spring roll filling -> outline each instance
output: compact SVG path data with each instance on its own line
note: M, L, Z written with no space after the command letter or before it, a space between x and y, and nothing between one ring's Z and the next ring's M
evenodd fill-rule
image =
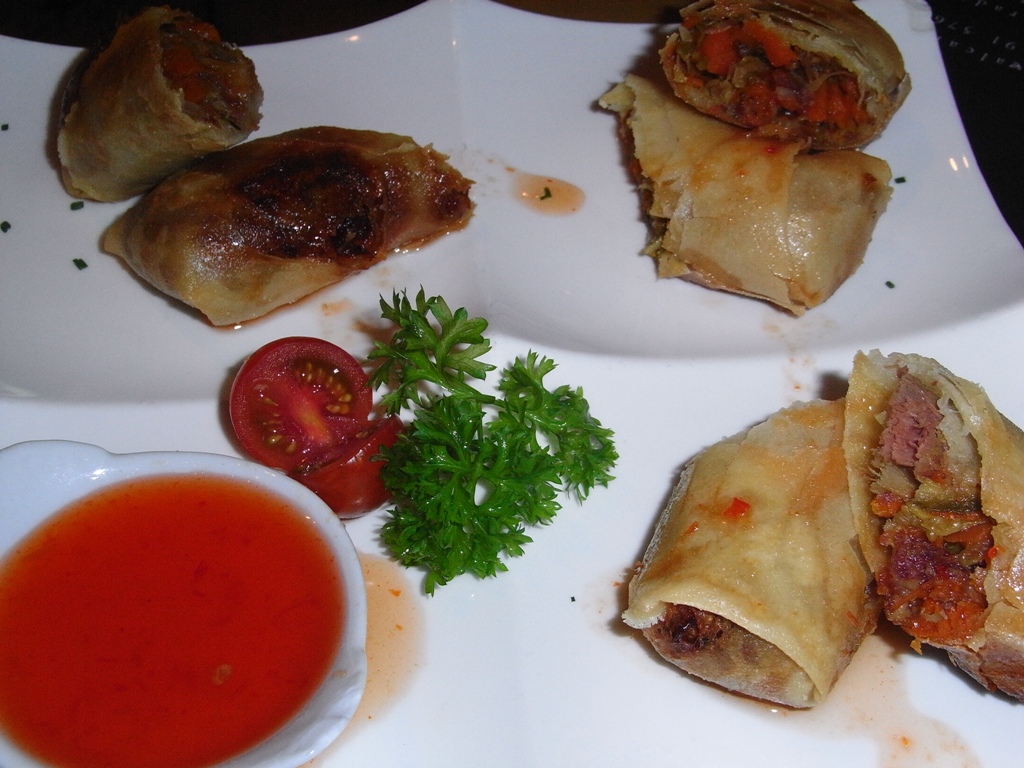
M720 106L718 117L752 128L790 119L802 119L828 129L843 129L865 124L870 121L856 77L833 58L792 46L767 25L752 19L731 19L701 25L697 16L689 16L663 53L663 62L671 79L677 71L713 95Z
M919 378L901 369L898 387L889 401L883 430L873 458L872 513L885 520L879 543L891 549L890 562L875 576L888 618L916 638L940 644L959 644L983 626L987 607L984 585L993 554L992 520L982 512L980 497L980 459L976 445L953 406Z
M240 130L253 131L258 125L249 103L249 95L254 77L249 63L240 50L222 41L216 27L188 15L178 15L173 21L162 24L160 28L161 64L163 76L171 88L181 93L185 110L192 118L214 125L228 124Z

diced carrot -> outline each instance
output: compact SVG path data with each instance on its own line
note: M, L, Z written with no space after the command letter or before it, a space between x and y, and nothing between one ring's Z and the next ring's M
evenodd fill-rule
M169 78L182 79L194 76L201 71L200 62L188 48L182 45L175 45L164 50L162 62L164 72Z
M738 57L735 49L738 27L726 27L705 32L701 37L699 44L699 51L706 61L705 69L712 74L719 76L727 76L732 65L736 63Z
M202 66L191 50L181 44L165 49L162 60L162 66L164 75L172 86L181 90L184 100L193 103L199 103L206 97L207 89L199 76L202 71Z
M743 31L753 39L761 48L770 64L774 67L786 67L796 62L798 58L790 45L774 32L755 20L747 19L743 24Z
M867 117L859 102L856 84L849 78L838 80L831 78L824 81L814 93L805 114L808 119L814 122L825 123L841 128L858 124Z
M805 111L805 116L809 121L817 123L823 123L827 122L828 114L828 90L825 83L813 92L811 99Z
M844 126L849 125L852 119L852 111L848 100L844 99L844 95L840 87L830 80L829 107L829 121L838 126Z
M870 507L873 514L885 518L891 518L898 512L903 505L903 499L894 493L881 493L873 497L870 503Z
M887 601L886 611L890 618L916 638L941 642L957 642L972 634L983 623L985 607L984 599L976 600L970 595L955 588L953 584L940 581L922 584L917 589L904 593L898 602Z

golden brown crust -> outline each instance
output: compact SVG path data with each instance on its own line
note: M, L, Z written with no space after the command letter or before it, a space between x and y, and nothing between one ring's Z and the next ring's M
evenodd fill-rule
M380 261L397 249L414 247L466 225L472 212L468 181L446 162L445 156L404 136L320 126L255 140L209 156L158 185L109 229L104 238L105 249L121 257L141 276L162 291L202 311L214 325L229 325L256 318Z
M631 582L624 622L643 631L666 660L692 674L731 690L794 707L811 707L827 695L864 637L874 629L879 607L870 593L870 576L856 543L842 448L843 403L817 401L782 410L760 425L708 448L688 464L659 522L640 569Z
M989 612L984 629L984 645L976 650L965 646L944 647L954 664L990 690L999 690L1019 700L1024 701L1024 617L1020 612L1000 603Z
M861 147L879 135L906 98L911 86L899 49L888 33L850 0L699 0L680 10L684 24L669 38L661 53L663 67L676 95L694 107L717 118L757 131L760 135L807 142L812 149L833 149ZM768 56L751 56L726 70L711 63L701 45L703 35L754 22L763 33L788 45L785 57L772 62ZM855 108L836 110L836 92L845 91ZM835 89L826 95L822 85ZM758 87L745 90L754 81Z
M600 99L603 106L618 113L632 141L653 230L646 252L657 260L659 277L677 277L709 287L766 300L796 315L827 300L861 264L876 223L889 201L891 171L884 161L850 149L804 155L799 144L751 137L743 130L701 114L675 98L664 87L631 75Z
M65 186L72 195L103 201L123 200L143 192L202 155L229 147L246 138L258 125L263 94L251 61L235 47L220 41L215 29L188 14L163 7L147 9L118 27L108 46L92 55L67 84L58 131L58 151ZM201 82L217 85L198 95L188 84ZM165 55L178 50L188 61L166 62ZM199 69L203 76L190 78L188 71Z
M997 411L979 385L960 379L932 359L910 354L883 355L875 351L856 356L848 394L844 448L847 455L852 500L860 525L860 542L873 572L882 573L891 566L895 550L882 544L884 518L871 513L879 470L878 449L886 423L892 418L892 402L902 377L912 375L936 395L943 414L942 446L952 454L975 453L979 461L976 497L972 504L993 523L988 561L980 566L986 604L981 622L952 622L963 630L958 634L945 633L937 638L921 634L919 639L946 650L955 664L989 689L999 689L1024 701L1024 433ZM954 470L951 484L969 488L975 481L963 476L965 469Z

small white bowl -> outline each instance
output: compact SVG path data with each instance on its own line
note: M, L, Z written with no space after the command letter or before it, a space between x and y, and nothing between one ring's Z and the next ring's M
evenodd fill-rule
M150 476L209 474L255 483L296 506L313 521L334 552L343 587L345 614L342 636L332 666L322 684L299 712L268 738L243 753L219 764L217 768L296 768L316 756L339 736L354 714L365 685L366 592L358 555L342 523L316 495L280 472L241 459L206 453L164 452L113 454L93 445L64 441L31 441L0 450L0 558L6 555L12 547L46 518L71 503L108 485ZM48 768L14 746L0 731L0 766L27 768Z

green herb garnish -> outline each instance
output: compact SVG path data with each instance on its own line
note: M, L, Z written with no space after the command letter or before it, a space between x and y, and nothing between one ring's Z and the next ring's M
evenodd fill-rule
M83 259L79 258L75 258L72 260L77 269L82 270L88 267L87 262Z
M3 220L5 221L0 221L0 232L6 233L11 229L11 225L9 221Z
M369 357L381 363L370 379L373 386L391 385L381 404L392 415L406 410L413 419L393 447L383 449L382 479L395 503L380 533L384 543L401 564L426 569L425 590L428 594L466 572L484 578L508 569L502 558L519 556L531 538L525 533L527 526L549 523L560 508L559 495L565 493L582 502L596 485L606 486L613 477L608 473L618 459L610 431L592 417L581 389L562 386L548 390L543 380L555 367L555 362L532 351L500 371L495 395L482 393L469 380L482 380L496 367L478 359L492 348L483 334L489 324L483 318L470 318L464 307L452 312L441 297L426 298L421 288L413 304L404 292L394 294L392 305L381 298L382 316L398 326L390 343L377 342Z
M75 211L82 209L84 206L84 202L80 200L72 202L69 206L70 210Z
M542 193L539 197L540 200L545 200L551 198L553 195L549 187L545 186Z

